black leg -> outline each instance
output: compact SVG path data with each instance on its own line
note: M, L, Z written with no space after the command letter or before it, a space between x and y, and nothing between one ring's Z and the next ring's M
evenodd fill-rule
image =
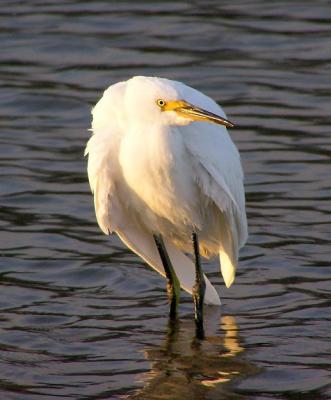
M196 330L197 336L200 340L204 338L203 320L203 307L205 291L206 286L201 266L201 260L199 250L199 245L197 233L193 232L192 237L194 253L195 263L195 270L196 274L195 279L195 283L193 287L193 291L192 291L195 308L195 314Z
M175 272L168 254L163 240L162 235L154 235L154 240L156 244L165 272L167 280L167 290L170 307L170 311L169 316L171 320L175 320L177 317L177 311L179 302L180 292L180 284Z

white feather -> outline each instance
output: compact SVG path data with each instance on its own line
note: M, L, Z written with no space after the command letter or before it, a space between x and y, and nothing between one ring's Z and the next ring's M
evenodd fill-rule
M157 78L135 77L128 81L111 86L93 110L92 135L85 150L88 155L88 175L94 198L96 214L99 225L104 232L116 231L124 243L164 276L164 270L153 239L153 233L162 233L167 249L183 289L191 293L195 277L194 264L183 252L193 252L190 238L193 230L198 230L202 254L209 257L219 253L222 275L228 288L234 280L239 248L243 246L247 238L247 226L243 185L243 175L238 152L224 127L204 122L192 122L172 111L160 113L155 103L158 98L169 100L184 100L224 117L222 109L211 99L199 92L180 83ZM207 288L205 302L213 304L220 304L216 290L206 278Z

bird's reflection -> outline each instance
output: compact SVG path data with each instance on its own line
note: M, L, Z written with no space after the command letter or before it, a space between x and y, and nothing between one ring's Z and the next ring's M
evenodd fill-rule
M198 340L195 334L194 321L174 322L169 322L168 329L164 342L161 346L152 346L145 349L145 357L153 363L150 372L143 377L147 384L132 398L137 399L175 399L210 398L211 392L216 395L229 394L227 383L241 375L251 373L253 367L243 358L244 348L240 342L240 336L235 317L228 315L221 316L219 308L208 307L205 314L205 340Z

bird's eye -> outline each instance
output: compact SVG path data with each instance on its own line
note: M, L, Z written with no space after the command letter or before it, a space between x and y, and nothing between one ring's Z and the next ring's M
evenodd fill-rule
M158 99L156 102L159 107L164 107L166 103L163 99Z

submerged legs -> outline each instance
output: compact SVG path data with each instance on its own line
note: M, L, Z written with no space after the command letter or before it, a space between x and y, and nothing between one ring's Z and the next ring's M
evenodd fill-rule
M167 251L161 234L158 235L154 234L153 236L164 268L167 280L167 290L170 307L170 311L169 316L171 320L175 320L177 317L177 310L179 302L180 294L180 284L173 267Z
M193 248L194 252L195 264L195 283L192 291L195 308L195 315L196 329L197 329L196 333L198 338L203 339L204 335L203 324L203 305L206 286L201 266L201 260L199 250L199 245L197 233L193 232L192 235Z

